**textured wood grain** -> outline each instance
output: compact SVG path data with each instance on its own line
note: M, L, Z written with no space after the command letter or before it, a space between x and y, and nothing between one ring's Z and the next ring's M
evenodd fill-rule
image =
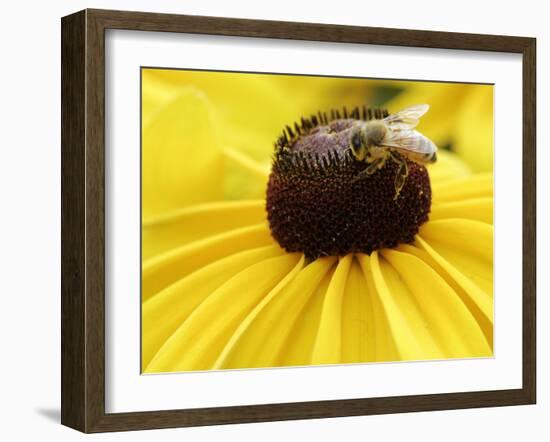
M64 18L62 30L62 124L61 204L62 258L61 272L62 282L61 313L62 325L61 344L62 362L61 366L62 380L62 397L61 420L63 424L79 429L85 428L85 408L86 404L84 375L85 371L85 274L85 202L84 185L85 163L84 159L85 143L85 58L82 50L85 38L85 13L81 12Z
M536 403L536 39L531 39L523 52L523 388L531 403Z
M98 10L86 10L62 19L62 423L85 432L113 431L299 419L527 404L534 403L536 395L535 308L536 255L535 120L535 40L531 38L297 23ZM105 414L105 259L105 143L104 33L105 29L118 29L206 34L285 39L522 53L523 57L523 134L523 385L522 389L327 401L112 414Z

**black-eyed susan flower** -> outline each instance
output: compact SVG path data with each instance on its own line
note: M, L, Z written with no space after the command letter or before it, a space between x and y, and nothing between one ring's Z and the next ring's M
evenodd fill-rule
M493 328L493 172L471 173L472 167L458 155L441 150L437 164L426 168L412 164L401 196L394 200L395 164L389 163L367 180L352 180L360 166L351 157L328 155L273 156L273 143L286 123L296 120L301 131L306 123L300 117L324 108L356 104L374 96L376 90L363 80L152 70L143 70L142 368L145 373L198 370L480 357L492 356ZM418 97L408 105L429 100Z

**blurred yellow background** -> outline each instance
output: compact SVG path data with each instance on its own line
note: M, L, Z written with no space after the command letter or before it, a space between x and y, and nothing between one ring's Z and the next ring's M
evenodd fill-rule
M493 171L493 86L488 85L283 75L176 70L143 68L142 73L142 115L143 213L145 219L166 211L206 201L225 199L262 198L265 190L265 177L268 172L274 143L284 126L320 110L367 105L386 107L391 114L411 105L427 103L431 109L422 119L417 129L436 143L440 150L454 152L472 172Z

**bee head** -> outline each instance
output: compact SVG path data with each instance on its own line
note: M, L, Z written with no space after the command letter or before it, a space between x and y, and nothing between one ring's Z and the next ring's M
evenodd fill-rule
M355 130L351 137L350 144L350 148L354 156L357 160L362 161L365 159L367 150L360 130Z

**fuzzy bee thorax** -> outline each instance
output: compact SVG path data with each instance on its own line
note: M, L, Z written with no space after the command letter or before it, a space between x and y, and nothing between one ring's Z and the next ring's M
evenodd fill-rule
M378 146L382 143L386 136L388 131L387 125L383 121L379 120L373 120L366 123L363 130L363 141L367 147L374 146Z

